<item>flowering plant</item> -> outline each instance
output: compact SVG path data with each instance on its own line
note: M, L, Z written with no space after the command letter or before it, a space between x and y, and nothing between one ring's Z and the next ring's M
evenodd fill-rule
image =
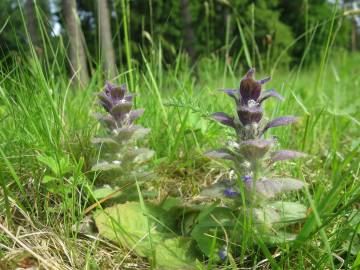
M143 113L145 109L138 109L132 110L133 104L133 95L127 93L125 85L118 86L107 83L103 91L98 94L99 103L105 110L107 114L97 114L96 116L106 129L106 136L93 138L93 143L101 145L100 157L96 164L92 167L92 170L100 170L104 172L109 171L116 171L116 179L111 180L123 180L127 181L132 180L136 177L140 180L144 177L145 171L142 165L154 155L154 151L146 148L141 148L136 146L135 142L149 133L150 129L134 124L134 121L140 117Z
M275 162L307 156L303 153L290 150L276 150L278 143L274 137L264 137L268 129L293 123L298 119L293 116L285 116L266 121L263 116L264 112L262 105L264 101L272 97L281 100L285 99L273 89L262 91L262 85L269 81L270 77L260 80L254 80L254 69L250 69L240 83L239 89L230 89L222 90L235 101L236 109L236 116L231 116L223 112L217 112L211 115L212 119L235 130L234 139L228 142L226 146L220 149L207 152L206 156L212 158L220 158L232 161L236 179L228 180L222 180L203 190L201 195L205 197L222 199L224 203L223 209L231 210L231 214L223 218L228 227L232 228L234 224L232 220L234 216L239 216L242 212L249 219L253 221L254 229L260 231L267 241L276 242L294 239L296 235L278 230L305 217L307 208L302 204L295 202L274 201L280 194L301 189L306 185L302 181L290 178L268 177ZM205 247L199 233L211 235L211 225L206 230L200 223L193 229L193 235L206 254L210 250ZM219 252L219 257L224 258L224 250L228 251L228 243Z
M199 201L184 202L180 197L167 197L159 204L152 201L145 201L140 197L138 202L134 201L115 205L95 213L94 218L100 235L129 248L141 256L149 258L159 269L196 269L195 261L199 250L211 260L215 258L224 260L232 254L237 255L239 249L233 249L234 246L239 247L248 236L246 228L250 228L270 242L276 242L294 239L295 235L283 229L305 217L307 209L304 205L294 202L275 201L274 199L282 193L301 189L305 184L301 181L290 178L269 177L270 170L276 162L305 156L305 154L290 150L275 150L277 143L275 139L265 137L265 132L271 128L296 122L297 117L287 116L268 121L263 118L262 103L270 97L283 99L275 90L262 91L261 86L271 78L256 81L253 77L254 72L252 68L241 81L239 90L223 90L236 101L236 117L222 112L214 113L211 117L222 124L235 129L235 136L225 147L206 153L208 157L230 160L234 163L235 178L228 180L220 180L201 192L201 197L216 201L209 203L198 203ZM107 137L96 138L94 142L112 146L104 153L102 161L95 165L95 169L111 170L117 169L128 162L128 149L137 150L128 142L146 133L146 129L133 124L133 121L141 115L141 110L131 111L132 96L126 94L125 88L107 85L103 93L99 94L100 102L108 114L97 116L107 127L108 133ZM131 160L137 160L135 155Z

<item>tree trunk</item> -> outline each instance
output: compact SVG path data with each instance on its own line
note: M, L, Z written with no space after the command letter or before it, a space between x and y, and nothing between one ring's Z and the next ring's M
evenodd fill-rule
M36 50L40 50L41 48L41 40L38 28L35 6L34 0L26 0L25 7L26 20L27 26L31 41L33 45Z
M112 40L111 23L110 18L110 13L107 0L98 0L98 15L100 35L100 41L102 57L103 63L106 74L106 78L114 78L117 72L115 54L113 45Z
M352 44L351 48L353 52L355 52L357 48L357 27L356 23L355 18L353 18L352 25L352 39L351 37Z
M181 14L184 27L183 31L184 37L183 35L185 51L186 50L193 61L195 60L196 54L194 49L195 39L195 35L192 27L191 18L191 14L189 8L189 1L187 0L182 0L180 1L181 9Z
M70 66L72 75L76 83L82 88L87 86L89 82L89 76L85 51L83 40L83 35L77 11L76 4L76 0L62 0L64 13L66 30L69 41Z

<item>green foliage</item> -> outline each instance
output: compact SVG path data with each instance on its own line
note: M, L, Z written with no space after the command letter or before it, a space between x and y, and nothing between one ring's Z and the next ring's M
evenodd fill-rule
M189 42L185 40L186 25L184 20L180 1L149 0L145 1L126 1L130 50L135 63L140 63L142 59L141 51L148 55L153 55L155 49L161 49L163 53L163 59L168 63L175 60L179 51L186 51L190 45L198 57L214 53L229 56L231 60L240 57L244 48L236 25L239 20L244 29L247 44L250 49L253 64L262 68L269 68L276 59L281 56L281 63L286 64L300 59L307 46L311 44L310 59L314 60L319 59L327 34L328 25L333 6L329 1L323 0L310 1L306 0L286 1L245 0L219 1L212 0L204 1L188 1L188 8L191 21L190 27L195 35L195 39ZM4 13L0 25L4 25L6 31L1 36L1 48L6 55L9 50L18 52L18 46L27 41L18 5L8 0L1 3L0 10ZM92 62L100 58L99 51L98 18L96 1L82 1L77 1L80 19L87 47L87 55ZM112 0L109 4L112 13L111 24L113 31L113 42L117 57L116 62L121 65L125 63L127 53L124 38L123 9L121 5L121 0ZM337 23L337 37L334 45L338 48L348 49L350 45L351 29L351 21L345 17L341 17L341 12L339 8ZM39 15L45 23L45 28L50 26L56 20L64 25L60 2L52 1L52 7L51 13L45 0L38 5ZM59 42L58 38L48 35L47 39L54 43ZM49 33L51 29L42 29ZM311 39L313 31L317 32ZM295 42L296 37L301 38ZM289 50L283 51L289 46Z
M311 44L310 56L307 61L315 61L320 58L324 47L324 42L328 33L327 29L329 28L330 20L330 16L333 6L329 4L329 1L323 0L310 1L308 0L298 0L294 1L279 1L279 7L281 14L280 19L286 24L291 25L294 36L297 37L304 35L294 46L293 51L294 56L298 59L302 56L306 47ZM346 49L350 47L351 27L351 20L347 18L340 18L337 23L339 28L336 34L335 45L336 47ZM338 15L341 16L341 10L339 10ZM315 32L313 38L310 37Z
M258 59L256 66L261 66L263 61L268 66L270 66L280 54L294 39L292 31L291 24L284 24L280 19L280 12L278 8L278 0L272 1L259 0L257 1L247 1L246 4L235 2L233 7L242 23L244 23L248 42L253 52L253 59ZM291 58L291 54L287 53L282 58L283 63L288 63ZM251 41L254 40L255 44Z
M147 203L144 210L139 202L129 202L127 203L113 206L97 212L94 216L100 235L112 241L117 242L131 251L135 251L140 256L147 257L155 263L157 269L194 269L194 257L192 254L191 239L183 237L177 237L173 235L174 223L173 217L160 207L152 204Z
M195 259L193 255L189 254L191 250L191 239L183 237L177 237L175 238L165 239L163 243L155 247L155 255L157 259L156 264L158 269L173 269L186 270L195 269L195 262L194 264Z
M201 211L198 216L196 220L196 224L191 231L191 235L196 242L199 248L206 256L210 257L212 256L219 260L218 255L217 255L221 247L228 244L225 240L218 236L223 235L221 230L229 230L234 224L234 215L231 210L231 209L223 207L217 207L213 209L209 207Z

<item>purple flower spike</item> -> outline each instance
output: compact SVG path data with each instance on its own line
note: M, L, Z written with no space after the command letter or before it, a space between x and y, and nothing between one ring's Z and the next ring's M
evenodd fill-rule
M273 89L262 91L262 86L272 78L268 77L257 81L254 76L255 70L251 68L242 79L238 90L227 89L221 90L236 101L236 113L234 117L221 113L216 113L211 117L225 125L233 127L235 131L228 135L229 139L226 143L227 148L220 150L208 152L207 156L229 159L234 163L229 174L231 181L222 182L218 181L200 193L200 198L225 199L221 202L231 211L236 211L240 208L244 209L244 217L249 217L253 219L255 228L261 233L265 234L268 240L273 244L282 241L278 237L282 231L277 230L306 217L307 207L297 202L284 202L283 200L273 201L274 198L285 193L299 190L306 186L304 182L290 178L267 178L274 168L274 162L298 158L307 156L302 153L289 150L274 150L279 144L278 140L273 137L268 139L264 137L264 133L270 128L287 125L296 122L297 118L293 116L284 116L268 121L263 120L264 109L263 102L270 98L285 99ZM225 260L232 256L225 245L219 247L218 253L219 259ZM237 185L240 181L246 191L242 192ZM223 222L231 222L232 218L226 215ZM233 231L232 224L229 234L236 235L237 231ZM291 237L285 237L284 241L295 239L291 234ZM227 233L219 231L221 238ZM204 243L198 243L199 247ZM236 181L232 180L237 176Z
M232 188L228 188L224 190L224 195L227 197L234 198L232 197L237 197L239 194L240 193L236 191Z
M118 86L106 82L105 88L98 94L99 103L108 112L104 114L98 113L94 115L107 129L107 135L102 137L96 137L92 139L93 144L102 144L101 152L96 164L92 168L93 171L105 171L116 170L121 173L118 179L129 181L136 175L143 174L144 167L141 166L154 155L154 151L146 148L136 147L135 142L144 137L151 130L132 123L143 114L144 109L140 109L132 110L133 104L132 100L133 96L127 93L125 85ZM134 171L127 173L129 169L134 169Z
M257 101L260 95L261 91L261 85L258 81L254 80L253 75L255 71L254 69L250 69L244 78L241 80L240 85L240 92L242 99L242 104L247 105L250 100L252 100Z
M98 94L99 104L109 113L105 116L98 116L99 120L105 123L110 130L124 126L129 126L138 118L142 115L144 111L143 109L131 110L133 105L133 95L127 93L125 85L118 86L108 83L107 82L102 92Z

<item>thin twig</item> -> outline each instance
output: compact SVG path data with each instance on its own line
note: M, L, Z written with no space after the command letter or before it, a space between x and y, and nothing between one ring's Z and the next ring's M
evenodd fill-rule
M5 227L0 223L0 229L2 230L12 239L23 248L33 256L39 261L42 262L44 267L48 269L55 269L53 270L59 269L54 266L50 264L42 257L37 254L30 248L24 243L21 241Z
M129 183L119 188L110 194L93 204L84 210L85 215L89 213L92 210L106 201L112 198L116 195L121 191L126 188L132 185L133 185L133 183Z

